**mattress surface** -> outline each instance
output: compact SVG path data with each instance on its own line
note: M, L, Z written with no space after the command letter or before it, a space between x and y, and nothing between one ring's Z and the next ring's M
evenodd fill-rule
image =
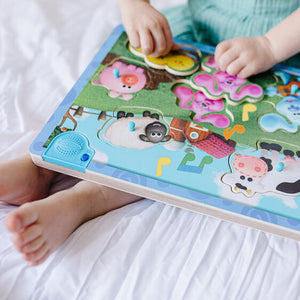
M14 247L4 225L5 215L17 207L0 202L0 299L184 299L300 299L300 243L160 203L145 199L92 220L80 226L58 250L42 265L35 267L28 267ZM115 26L122 22L118 8L108 0L73 1L3 0L0 5L0 157L2 161L15 158L28 151L29 146L42 127L80 75ZM74 181L71 177L59 176L55 189L61 189ZM185 2L182 0L156 1L152 3L159 8Z

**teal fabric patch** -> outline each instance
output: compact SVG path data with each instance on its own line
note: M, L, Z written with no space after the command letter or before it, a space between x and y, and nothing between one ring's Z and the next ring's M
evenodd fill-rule
M300 0L291 0L287 1L277 0L225 0L221 1L217 0L189 0L187 4L166 9L162 11L169 21L173 36L192 41L196 41L205 44L215 46L222 41L234 38L240 36L256 36L263 35L298 8L300 5ZM281 63L295 67L300 68L300 54L299 54Z

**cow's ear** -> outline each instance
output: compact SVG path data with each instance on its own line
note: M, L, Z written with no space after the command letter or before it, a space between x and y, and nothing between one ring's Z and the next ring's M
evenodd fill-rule
M171 138L171 136L170 135L166 135L162 140L162 142L165 142L170 140Z
M149 142L150 141L148 137L144 134L140 134L139 137L142 141Z

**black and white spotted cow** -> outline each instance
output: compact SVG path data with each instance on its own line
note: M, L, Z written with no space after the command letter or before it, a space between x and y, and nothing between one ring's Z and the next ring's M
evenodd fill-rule
M261 152L259 157L252 155L236 154L232 162L232 172L223 175L222 180L224 183L230 185L234 193L243 193L245 196L250 197L257 193L264 193L273 192L285 195L296 196L300 194L300 151L296 152L297 159L294 152L289 150L284 150L283 152L284 156L280 155L282 148L279 144L262 142L260 144Z

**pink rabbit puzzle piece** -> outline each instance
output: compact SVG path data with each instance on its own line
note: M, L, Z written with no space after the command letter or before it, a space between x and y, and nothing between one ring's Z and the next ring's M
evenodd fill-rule
M238 105L244 102L250 102L254 103L259 101L263 99L264 95L263 89L259 85L251 83L248 79L239 78L239 77L230 75L226 72L222 71L218 69L213 56L208 56L202 64L202 68L206 71L198 72L191 77L191 83L192 87L203 92L207 98L215 100L222 98L225 98L228 104L233 105Z
M210 123L216 127L221 128L225 128L229 126L230 122L227 116L215 112L220 112L224 110L224 105L223 100L213 100L209 99L200 91L195 92L190 88L186 86L178 85L173 90L174 94L178 97L178 105L180 108L187 109L193 111L195 115L194 114L193 120L196 122L206 122ZM193 102L190 104L191 100Z

